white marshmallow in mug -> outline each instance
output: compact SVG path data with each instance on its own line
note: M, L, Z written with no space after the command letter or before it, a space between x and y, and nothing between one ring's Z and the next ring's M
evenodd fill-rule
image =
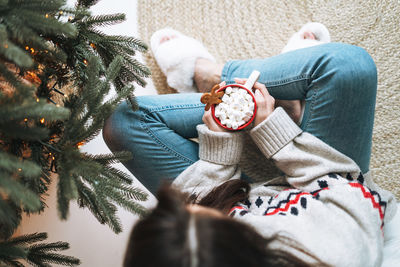
M225 93L222 99L222 103L216 105L215 110L215 116L218 117L221 123L222 124L229 128L236 129L248 122L254 114L254 104L252 96L248 92L248 91L241 88L235 87L228 87L225 89Z

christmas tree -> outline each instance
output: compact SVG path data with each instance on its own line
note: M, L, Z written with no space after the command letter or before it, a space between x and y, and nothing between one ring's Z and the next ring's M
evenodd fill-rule
M122 100L127 99L136 108L133 93L135 83L142 87L146 84L143 78L149 75L149 69L134 58L135 53L146 51L146 45L136 38L131 37L106 35L98 28L122 22L125 18L124 14L92 16L89 9L99 0L78 0L74 8L65 7L65 0L0 0L0 266L24 266L23 262L39 266L48 266L52 263L71 266L79 264L79 259L57 253L68 248L68 244L64 242L46 243L47 233L36 233L14 237L13 233L20 223L22 213L37 213L46 208L45 197L50 182L57 183L57 198L59 214L62 219L67 219L70 201L76 200L80 207L88 208L100 223L109 225L116 234L121 231L121 224L116 214L118 205L140 216L145 210L140 202L146 200L147 194L133 186L130 176L112 166L116 162L130 159L130 154L124 151L118 154L92 155L79 151L82 145L97 136L107 118ZM112 87L118 92L115 97L105 100Z

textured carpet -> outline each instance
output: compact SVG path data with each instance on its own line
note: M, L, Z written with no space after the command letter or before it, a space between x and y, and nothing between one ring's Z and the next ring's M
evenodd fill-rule
M220 63L230 59L238 59L268 57L279 53L291 35L307 22L312 21L321 22L327 26L334 42L345 42L363 47L371 54L378 67L378 91L371 163L371 169L374 179L380 186L393 192L400 199L400 57L400 0L360 0L356 1L340 0L325 1L321 0L296 1L264 0L217 0L213 1L203 0L190 1L180 0L138 0L138 26L141 39L148 43L153 32L168 25L203 42ZM249 176L257 178L261 175L270 172L272 176L274 172L271 165L262 166L258 165L259 152L249 139L246 153L243 157L241 165ZM152 72L152 78L157 91L161 94L176 92L167 86L166 81L150 52L144 57Z

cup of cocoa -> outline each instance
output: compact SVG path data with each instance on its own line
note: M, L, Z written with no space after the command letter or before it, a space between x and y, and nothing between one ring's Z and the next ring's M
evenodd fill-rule
M219 104L215 104L211 106L211 112L213 117L217 124L226 129L229 130L235 131L244 129L250 125L254 119L257 110L257 106L254 94L252 90L253 85L257 80L260 74L261 73L255 70L251 74L244 85L238 84L232 84L226 85L218 89L216 93L223 91L224 93Z

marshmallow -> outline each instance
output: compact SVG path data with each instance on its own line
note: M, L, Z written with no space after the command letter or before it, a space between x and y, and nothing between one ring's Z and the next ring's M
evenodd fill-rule
M251 119L251 116L245 116L243 119L243 121L247 122L247 121Z
M230 103L230 99L229 95L225 93L222 98L221 100L224 102L229 103Z
M221 119L219 120L222 121L227 119L227 117L225 113L223 113L217 118Z
M250 94L246 94L245 96L246 100L251 101L252 101L252 96Z
M243 89L239 89L238 92L242 95L247 95L248 94L247 91Z

